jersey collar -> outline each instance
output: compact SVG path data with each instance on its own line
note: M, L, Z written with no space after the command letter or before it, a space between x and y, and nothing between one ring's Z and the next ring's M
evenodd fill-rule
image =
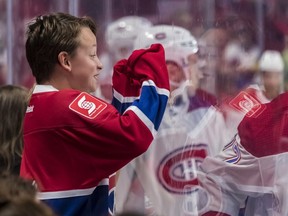
M59 91L59 90L50 85L35 85L34 89L33 90L33 94L36 93L48 92Z

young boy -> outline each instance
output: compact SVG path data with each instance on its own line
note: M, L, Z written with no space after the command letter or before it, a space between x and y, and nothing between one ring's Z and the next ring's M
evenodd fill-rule
M35 181L40 191L39 198L49 204L58 215L99 215L97 216L108 215L108 204L109 182L108 177L137 156L146 151L153 139L160 125L169 94L169 83L163 48L160 44L154 44L150 48L134 51L129 58L120 61L114 66L113 83L113 89L114 95L113 102L118 110L126 110L122 115L113 106L98 98L93 97L90 93L95 91L97 87L97 79L103 66L97 55L96 27L94 21L87 17L80 18L62 13L56 13L38 17L27 27L26 56L37 83L34 89L24 120L24 149L20 172L21 176Z

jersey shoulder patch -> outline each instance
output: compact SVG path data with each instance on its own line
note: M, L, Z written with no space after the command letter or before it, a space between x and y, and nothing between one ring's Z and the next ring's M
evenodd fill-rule
M104 102L94 97L87 93L83 92L77 96L69 106L69 109L81 115L90 119L93 119L103 111L107 106L108 105Z

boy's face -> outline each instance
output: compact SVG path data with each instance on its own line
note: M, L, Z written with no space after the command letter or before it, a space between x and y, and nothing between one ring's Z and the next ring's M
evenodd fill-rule
M102 64L99 59L97 55L97 44L95 36L89 28L83 28L78 38L80 44L76 50L75 54L70 60L72 69L70 78L69 82L73 89L79 89L77 90L88 92L88 93L96 91L98 83L98 76L102 67Z

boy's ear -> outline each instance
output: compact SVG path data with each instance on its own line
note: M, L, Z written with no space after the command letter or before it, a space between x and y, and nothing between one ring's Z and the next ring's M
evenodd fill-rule
M59 53L58 56L58 61L60 65L64 68L69 71L71 71L72 67L71 69L71 65L69 60L69 56L67 52L63 51Z

